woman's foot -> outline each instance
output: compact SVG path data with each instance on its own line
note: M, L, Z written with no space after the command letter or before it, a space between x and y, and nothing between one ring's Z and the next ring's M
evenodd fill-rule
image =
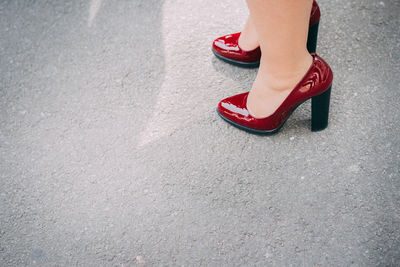
M235 33L222 36L214 40L212 46L212 50L215 55L222 60L234 65L247 68L258 67L260 63L261 51L259 44L259 35L255 29L254 19L249 16L248 20L242 32ZM316 48L319 21L320 17L320 10L317 3L314 0L309 20L309 25L307 43L307 48L310 53L315 52ZM269 35L272 41L276 36L276 32ZM281 27L280 24L277 28Z
M258 37L253 23L250 16L249 16L244 28L242 31L238 41L238 44L240 48L246 51L250 51L255 49L259 47Z
M272 115L304 76L309 69L313 61L313 57L308 53L296 63L298 64L291 66L280 66L283 68L271 70L266 66L262 62L259 71L247 98L247 109L251 116L255 118L264 118Z
M269 117L267 113L271 111L267 111L259 114L263 118L256 118L251 115L246 104L249 96L249 92L235 95L221 100L218 105L217 112L222 118L231 124L243 130L257 134L265 134L269 135L278 132L295 109L302 103L308 99L311 99L311 131L319 131L325 129L328 124L330 95L333 76L332 71L327 63L320 57L313 53L311 65L302 76L299 81L293 81L295 87L285 90L280 90L283 88L278 88L275 92L270 88L259 89L257 86L253 92L261 92L262 97L268 96L261 104L261 106L269 106L272 111L276 107L273 106L279 106ZM274 98L274 100L268 102L269 98ZM280 81L279 84L283 85L284 83ZM288 95L284 100L284 95Z

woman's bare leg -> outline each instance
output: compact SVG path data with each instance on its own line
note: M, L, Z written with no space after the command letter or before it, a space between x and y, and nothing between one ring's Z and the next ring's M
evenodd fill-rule
M312 0L247 0L248 5L252 22L254 25L260 43L262 54L259 70L255 81L248 97L247 103L247 107L250 113L257 118L265 117L270 115L275 111L305 74L309 68L312 62L312 57L308 52L306 47L310 14L312 5Z
M250 16L249 16L244 28L241 33L241 34L239 38L239 45L241 49L249 51L259 47L259 43L257 33L253 22Z

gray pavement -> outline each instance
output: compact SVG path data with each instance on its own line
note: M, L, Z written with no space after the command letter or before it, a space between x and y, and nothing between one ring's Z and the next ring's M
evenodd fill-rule
M218 61L209 50L214 37L240 30L248 13L244 1L128 0L113 1L107 0L68 1L2 0L0 7L0 266L340 266L400 266L400 51L399 24L400 2L396 0L319 1L322 11L318 51L331 65L335 74L329 129L313 134L309 129L310 105L303 105L294 113L280 133L270 137L254 136L232 127L216 116L215 108L220 99L249 89L257 70L244 70Z

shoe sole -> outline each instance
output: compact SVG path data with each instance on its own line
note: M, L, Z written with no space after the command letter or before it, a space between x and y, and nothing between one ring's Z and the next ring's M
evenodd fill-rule
M219 112L217 108L216 110L217 114L224 120L234 126L249 133L259 135L263 135L263 136L276 134L283 126L288 118L289 118L291 114L290 114L280 126L275 129L271 130L259 130L246 127L236 123L226 118L221 114ZM293 109L292 113L294 111Z
M249 62L251 63L239 61L231 59L230 59L219 54L213 49L211 49L215 56L220 59L228 63L239 67L248 68L255 68L259 67L260 63L259 61L257 62Z

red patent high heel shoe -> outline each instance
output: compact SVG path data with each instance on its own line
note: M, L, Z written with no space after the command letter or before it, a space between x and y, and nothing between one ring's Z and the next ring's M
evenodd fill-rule
M212 50L215 55L216 56L224 61L237 66L250 68L259 66L261 55L261 51L260 46L253 50L247 51L240 48L238 42L241 32L232 34L220 37L215 40L212 45ZM307 44L307 48L310 53L316 52L318 30L319 26L320 14L320 10L318 5L316 1L313 1L313 4L310 16L309 30Z
M332 71L328 64L314 52L312 64L302 79L272 115L264 118L255 118L250 115L246 107L248 92L229 97L219 102L217 113L226 121L239 128L252 133L261 134L273 134L279 131L294 110L301 104L310 98L312 99L311 122L311 131L318 131L326 128L328 124L329 107L330 99L330 95L333 77Z

